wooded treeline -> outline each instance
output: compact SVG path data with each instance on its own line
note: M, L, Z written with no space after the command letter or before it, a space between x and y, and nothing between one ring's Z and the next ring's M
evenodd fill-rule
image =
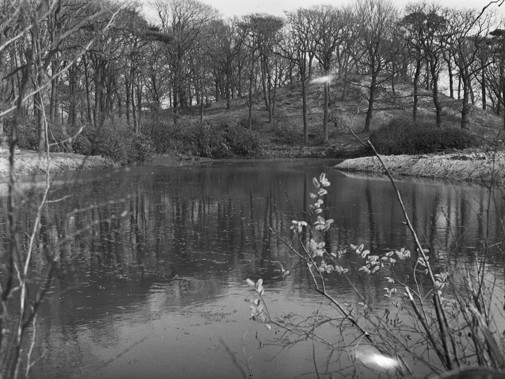
M498 2L491 2L485 10L454 9L420 2L399 10L386 0L360 0L350 7L318 6L288 12L281 18L266 14L256 14L230 19L223 18L214 8L196 0L157 0L154 5L156 16L147 20L140 6L109 1L59 0L3 0L0 6L0 134L11 134L13 118L37 132L39 150L46 150L51 133L57 133L69 140L84 126L99 128L107 121L122 121L136 134L142 133L143 116L170 108L174 125L178 123L182 111L196 107L202 113L211 102L225 100L229 109L233 98L246 97L249 105L248 126L252 128L252 104L260 98L271 121L275 117L277 88L301 81L301 99L305 142L308 138L306 95L306 85L309 80L323 76L339 77L347 87L351 77L362 75L366 80L368 109L364 129L370 130L377 91L387 83L394 91L396 82L405 81L413 84L412 118L416 120L420 87L430 90L437 116L437 126L442 122L440 101L441 81L448 82L450 96L461 100L461 127L466 129L470 104L476 104L497 114L505 114L505 28L502 21L493 16ZM329 81L321 80L324 90L323 140L328 141L328 122L331 99Z

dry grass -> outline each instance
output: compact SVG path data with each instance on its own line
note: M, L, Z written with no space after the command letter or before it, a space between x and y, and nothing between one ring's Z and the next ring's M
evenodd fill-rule
M381 156L391 173L395 175L404 175L434 178L439 178L463 181L486 182L490 182L494 180L499 183L505 183L505 152L497 153L463 153L441 154L409 156L410 155ZM337 165L336 169L344 171L363 172L382 173L383 169L376 157L363 157L344 161Z
M54 173L71 170L78 170L96 168L102 168L115 166L114 162L99 156L86 156L77 154L57 153L52 153L49 155L41 155L35 152L23 150L15 153L15 169L16 175L32 175L43 174L48 167L50 173ZM4 180L8 177L9 171L9 167L8 152L4 151L0 151L0 180Z

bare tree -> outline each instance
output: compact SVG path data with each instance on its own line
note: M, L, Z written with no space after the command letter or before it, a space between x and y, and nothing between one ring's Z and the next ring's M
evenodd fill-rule
M172 94L173 98L172 103L174 115L174 122L177 123L179 116L179 108L188 106L187 92L185 86L185 61L195 42L199 37L204 25L217 18L217 11L213 8L203 3L196 0L156 0L155 5L161 25L161 30L172 36L173 40L168 43L168 57L173 77Z
M458 74L463 86L463 92L461 116L461 128L467 129L470 104L470 95L472 87L472 79L483 69L483 65L476 65L481 51L481 47L485 42L490 26L490 18L486 16L477 18L477 12L470 10L451 11L449 18L453 43L448 45L448 49L454 57L454 62L459 71Z
M286 14L287 22L284 32L284 37L280 46L279 53L291 62L297 67L302 89L302 103L303 133L304 143L308 144L307 104L307 80L310 76L311 57L315 56L315 44L313 19L310 13L305 9L299 9L295 12L290 12Z
M244 47L244 34L239 31L238 23L228 23L222 20L217 20L212 23L211 28L210 43L208 37L206 40L209 47L209 53L212 58L216 72L216 81L224 82L224 95L226 99L226 105L227 109L231 109L231 99L234 95L235 81L235 76L238 76L238 70L234 70L238 65L237 61ZM224 79L220 80L220 75L224 75ZM218 95L216 92L216 99Z
M244 42L249 54L249 95L248 102L249 106L248 123L250 129L252 125L253 88L258 76L260 81L265 107L269 116L269 121L272 121L272 105L273 101L272 96L272 77L270 61L279 38L279 32L283 25L282 19L274 16L259 14L252 14L244 17L238 24L244 37ZM259 75L256 74L257 66L257 62L259 62Z
M427 64L427 85L432 91L433 100L436 111L436 124L440 127L442 123L442 105L439 96L439 79L442 68L443 54L447 47L447 43L450 35L448 28L447 10L436 5L429 5L425 10L420 12L419 16L425 28L424 39L420 40Z
M316 43L315 55L325 76L329 78L334 58L335 53L344 42L345 30L345 17L343 13L335 7L329 6L312 7L309 11L313 13L315 31L314 35ZM330 90L330 80L325 80L324 85L323 114L323 142L328 143L328 126L329 112Z
M49 162L45 168L45 186L38 195L28 199L22 195L15 172L18 131L26 114L27 106L35 96L41 125L39 130L44 134L44 153L47 157L50 152L47 135L49 119L46 106L50 95L49 89L53 81L65 74L90 47L93 42L93 34L83 48L75 52L73 59L68 58L65 66L48 72L48 54L56 55L57 46L62 44L81 28L82 23L78 22L58 33L56 41L43 41L48 23L59 7L74 2L64 3L59 0L40 0L26 1L21 0L3 3L3 12L0 17L0 66L0 80L8 91L2 94L3 103L0 112L0 120L2 124L8 124L9 163L10 167L6 210L8 223L7 228L9 244L0 253L3 264L0 268L0 378L28 377L33 364L31 355L37 311L50 285L57 258L52 250L38 243L43 225L44 214L47 210L50 189ZM116 7L96 6L94 12L88 13L87 22L99 16L107 16L109 21L100 32L105 32L110 26L117 12ZM22 229L17 217L27 207L36 210L29 230ZM41 272L35 274L33 269L36 259L44 260L45 264Z
M495 99L495 108L496 114L500 115L503 111L503 125L505 130L505 28L497 28L490 33L489 46L492 52L492 57L489 64L485 69L485 74L487 86L493 94Z
M362 0L357 2L355 10L357 19L356 25L359 43L363 52L360 59L362 65L366 68L367 72L370 76L370 83L368 87L368 108L365 122L364 131L369 131L371 124L373 113L376 91L380 83L388 79L386 78L380 79L379 77L385 70L388 65L398 53L398 46L395 46L393 41L394 27L397 21L397 12L392 3L386 0Z
M424 63L426 59L422 45L427 31L425 24L424 4L407 5L406 11L407 15L402 18L398 25L405 41L408 56L412 59L414 67L413 84L413 108L412 113L413 121L416 122L417 118L419 98L419 80L421 75L423 63Z

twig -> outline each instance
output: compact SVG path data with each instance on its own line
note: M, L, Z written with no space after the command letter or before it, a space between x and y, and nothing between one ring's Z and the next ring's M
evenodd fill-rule
M440 329L442 344L444 348L444 358L445 364L448 369L452 369L452 361L447 344L448 332L447 330L448 326L442 314L444 312L441 301L439 292L437 289L436 280L427 256L420 242L417 234L412 224L409 216L404 204L401 194L391 173L373 145L369 139L366 144L359 138L351 128L349 128L354 137L363 145L371 148L375 156L379 161L382 167L390 181L396 193L396 197L400 204L404 218L415 242L419 254L425 263L434 291L433 295L435 308Z
M315 287L316 292L317 292L329 300L332 304L336 306L343 316L355 326L367 339L371 344L375 345L372 340L369 332L366 331L350 313L346 311L340 303L330 295L327 293L324 286L320 287L317 281L313 272L313 267L316 267L314 262L309 258L308 251L306 257L301 254L295 249L277 233L271 229L275 236L292 251L298 256L302 259L306 261L309 271L313 279ZM322 282L324 283L324 279Z

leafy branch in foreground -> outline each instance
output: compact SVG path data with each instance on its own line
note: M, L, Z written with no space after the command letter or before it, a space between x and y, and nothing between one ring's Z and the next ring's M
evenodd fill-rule
M414 251L403 248L377 252L370 251L363 245L352 245L336 250L325 245L325 234L330 231L333 221L322 216L330 183L324 173L313 179L314 192L310 194L312 202L309 220L292 220L291 230L296 239L288 241L276 231L272 231L300 261L307 271L315 292L323 296L341 314L338 320L333 316L307 318L304 323L298 321L272 320L265 301L265 290L262 279L248 281L259 297L251 302L251 318L265 324L278 326L286 331L282 338L289 334L298 342L300 336L327 344L332 349L348 349L353 345L354 358L367 366L400 374L424 373L429 374L475 366L503 369L505 363L501 343L496 339L499 319L489 311L496 300L493 295L496 283L488 284L482 274L483 265L469 266L463 271L445 267L438 263L435 255L422 246L405 209L401 195L392 178L389 174L405 216L405 223L413 234ZM343 343L335 344L316 332L319 328L333 321L352 325L354 332L345 336L342 332ZM385 308L374 307L359 285L368 276L384 288L385 301L391 304ZM331 284L335 282L336 277L343 278L360 300L355 304L348 304ZM375 352L363 354L362 349ZM371 356L378 357L372 363Z

